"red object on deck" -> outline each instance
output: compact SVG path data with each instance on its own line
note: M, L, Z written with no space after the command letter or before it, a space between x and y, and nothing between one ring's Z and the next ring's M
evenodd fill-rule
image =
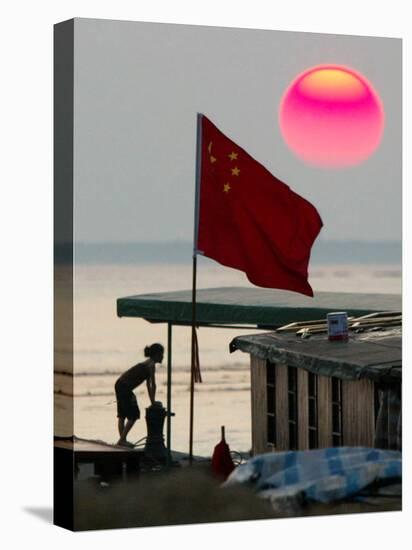
M215 475L223 480L225 480L233 470L235 467L231 456L229 447L225 440L224 427L222 427L222 438L220 442L215 446L212 458L212 470Z

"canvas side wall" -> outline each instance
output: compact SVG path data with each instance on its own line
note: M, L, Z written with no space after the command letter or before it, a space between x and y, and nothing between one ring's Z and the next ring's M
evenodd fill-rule
M54 30L54 370L55 386L61 390L54 394L54 437L71 437L73 433L73 213L73 80L74 58L74 20L69 20L55 25ZM73 494L74 460L72 451L54 447L54 524L73 530Z

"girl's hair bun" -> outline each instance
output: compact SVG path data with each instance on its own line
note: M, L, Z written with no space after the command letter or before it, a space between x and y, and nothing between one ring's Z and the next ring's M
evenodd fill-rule
M144 356L147 357L152 357L150 358L157 357L160 353L164 354L164 348L162 344L158 343L153 343L153 344L144 348Z

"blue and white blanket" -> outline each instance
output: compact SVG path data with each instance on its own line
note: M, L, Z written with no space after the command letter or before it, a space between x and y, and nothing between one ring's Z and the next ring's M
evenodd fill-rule
M278 499L290 499L297 498L325 503L342 499L355 495L375 481L392 480L401 480L402 472L401 452L361 447L335 447L303 451L293 451L269 453L256 456L247 462L237 467L230 475L224 484L226 486L242 483L252 484L260 496L270 499L273 503Z

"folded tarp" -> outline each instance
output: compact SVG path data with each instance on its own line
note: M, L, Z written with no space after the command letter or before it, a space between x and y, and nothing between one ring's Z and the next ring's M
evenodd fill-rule
M286 502L290 507L291 501L315 501L326 503L354 496L373 483L400 480L402 475L401 452L361 447L336 447L303 451L291 451L262 454L237 467L230 475L223 485L224 487L239 484L251 484L261 497L269 499L276 509Z

